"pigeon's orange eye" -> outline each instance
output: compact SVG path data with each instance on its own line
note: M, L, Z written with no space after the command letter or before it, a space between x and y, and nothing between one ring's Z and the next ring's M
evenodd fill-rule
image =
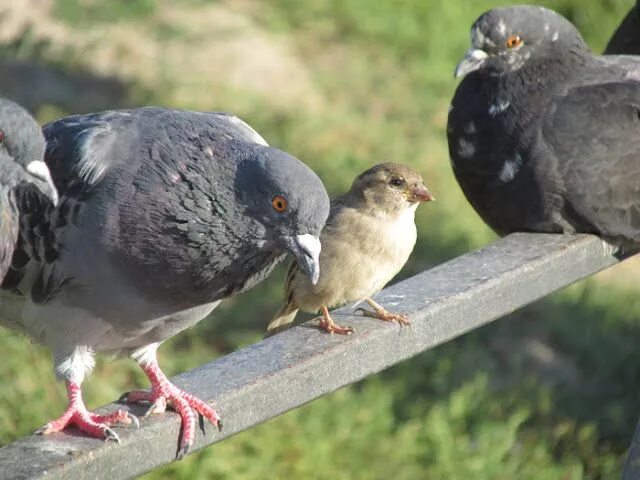
M1 129L0 131L0 142L1 144L4 140L4 133Z
M278 195L272 198L272 206L274 210L280 213L284 212L287 208L287 199L280 195Z
M516 48L522 45L523 41L518 35L511 35L506 41L506 46L510 49Z

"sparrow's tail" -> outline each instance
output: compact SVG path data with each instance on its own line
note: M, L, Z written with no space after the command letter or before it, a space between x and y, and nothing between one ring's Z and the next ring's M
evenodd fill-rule
M265 337L268 337L290 328L293 321L299 310L298 308L286 302L280 309L268 325Z

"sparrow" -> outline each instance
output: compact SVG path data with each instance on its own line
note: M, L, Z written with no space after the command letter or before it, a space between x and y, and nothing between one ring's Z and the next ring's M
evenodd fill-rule
M321 312L319 327L329 333L349 334L354 332L353 328L336 325L328 309L352 302L365 301L373 310L358 309L364 315L405 325L410 324L407 315L389 312L371 298L385 286L405 265L416 243L417 233L415 222L415 212L420 203L434 200L420 174L410 167L399 163L381 163L365 171L356 178L348 192L332 200L329 217L320 237L322 248L320 255L320 276L317 284L310 281L298 263L292 261L285 280L283 305L268 325L267 335L276 333L290 326L299 310L310 312Z

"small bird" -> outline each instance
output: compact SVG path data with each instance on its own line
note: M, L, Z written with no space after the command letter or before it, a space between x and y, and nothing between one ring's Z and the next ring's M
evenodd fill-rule
M464 77L457 89L450 107L447 132L453 171L468 200L488 225L501 235L517 231L560 233L594 233L621 247L640 245L640 80L640 56L597 56L590 51L577 29L567 20L553 11L541 7L515 6L495 9L481 15L471 28L472 47L456 68L456 77Z
M39 204L18 188L16 198L21 214L19 250L13 255L11 282L5 281L0 292L0 319L5 325L23 331L52 349L56 373L66 382L70 405L61 417L44 425L37 433L46 434L62 430L72 424L92 436L120 441L110 426L116 423L137 423L137 419L123 409L104 417L89 412L82 401L81 384L94 365L94 352L131 354L151 380L151 391L134 391L125 396L128 402L150 402L149 413L163 412L170 404L182 417L182 436L177 458L185 456L194 440L195 411L221 428L220 418L211 406L172 385L160 369L155 352L162 342L206 317L224 299L246 290L263 280L287 253L292 254L313 283L319 276L320 232L329 213L329 198L321 181L313 171L291 155L270 146L246 123L229 114L192 112L152 107L67 117L44 126L46 146L45 159L61 197L57 207Z
M629 12L623 21L614 33L605 50L605 54L634 55L640 55L640 0L638 0Z
M415 212L419 203L434 200L419 173L406 165L395 163L381 163L367 170L357 177L348 192L332 200L329 218L321 234L320 275L318 283L311 282L296 262L292 262L285 281L285 302L268 326L268 336L289 327L300 309L313 313L321 311L320 327L330 333L349 334L355 331L350 327L336 325L329 313L330 308L354 301L364 300L373 308L373 312L360 309L364 315L405 325L409 323L407 316L389 312L370 298L384 287L401 269L409 258L416 241Z
M10 263L18 240L19 216L15 198L15 189L18 185L34 187L53 203L57 203L57 193L48 169L43 159L44 155L45 143L40 127L27 111L13 101L0 97L0 284L8 272Z

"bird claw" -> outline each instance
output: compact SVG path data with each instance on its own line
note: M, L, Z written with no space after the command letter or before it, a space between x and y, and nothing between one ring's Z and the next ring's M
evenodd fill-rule
M330 334L349 335L355 333L355 329L351 327L343 327L334 323L333 321L328 321L324 318L320 318L319 324L319 328L325 331Z
M165 396L160 396L154 400L149 407L145 413L143 418L145 418L153 414L165 413L167 405L167 400Z
M53 432L52 428L51 430L51 425L52 424L48 423L33 432L34 435L46 435Z
M223 424L221 420L219 418L217 422L217 427L219 432L222 432L223 428Z
M129 423L132 424L137 430L140 426L140 423L138 417L134 415L129 412L127 412L127 417L129 420L128 424Z
M119 437L111 428L107 427L105 427L103 431L104 437L105 437L105 441L113 441L119 444L121 443Z
M357 314L358 313L365 317L373 318L389 322L397 323L401 326L409 326L411 323L408 318L406 314L398 314L390 312L385 309L383 309L372 311L359 307L353 312Z
M176 460L182 460L188 453L192 445L192 443L190 442L186 442L179 448L177 453L176 456Z

